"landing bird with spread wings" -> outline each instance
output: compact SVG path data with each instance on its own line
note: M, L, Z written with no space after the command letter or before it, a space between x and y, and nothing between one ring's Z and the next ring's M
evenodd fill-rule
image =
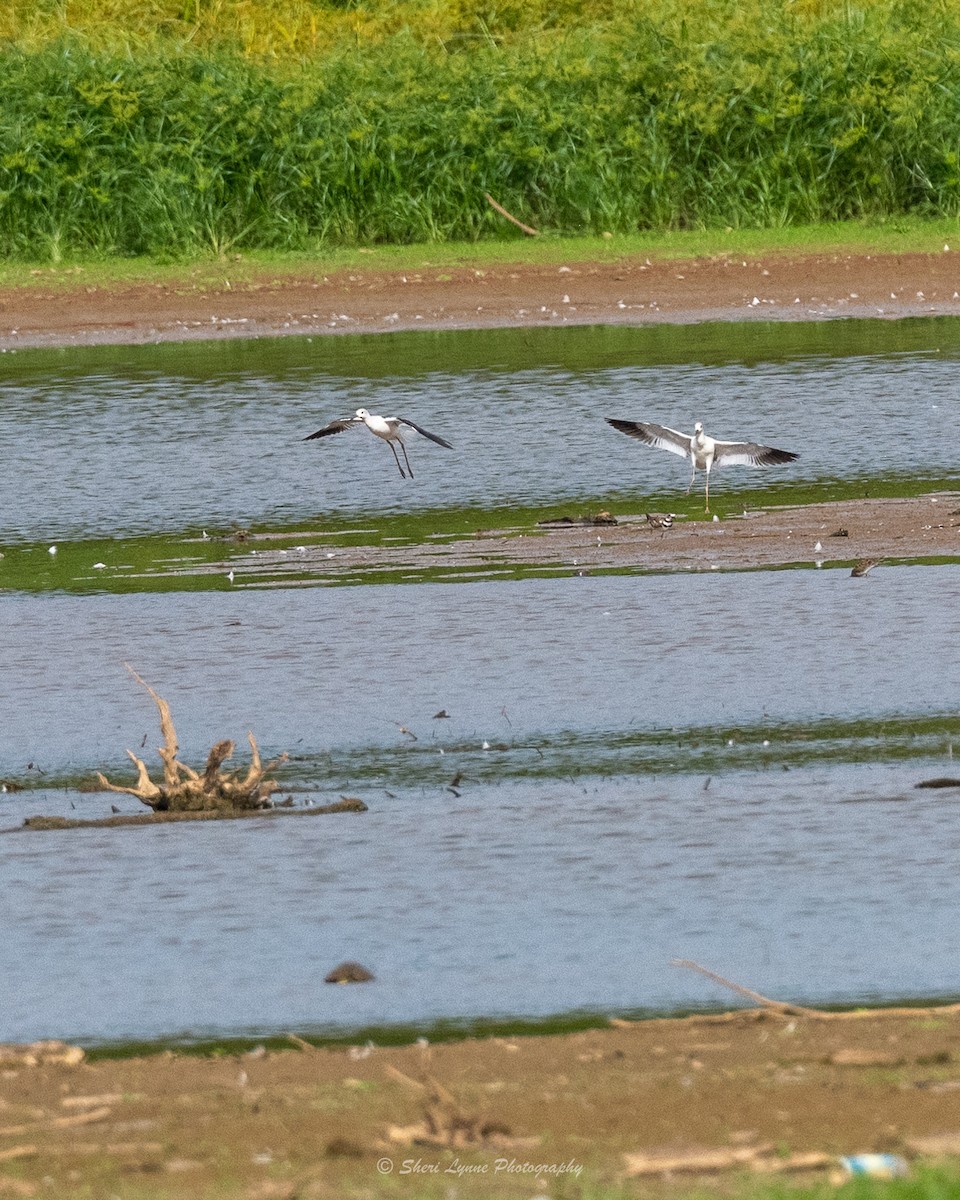
M362 408L357 410L354 416L335 420L301 440L314 440L344 431L352 426L365 425L374 435L387 442L393 452L401 477L413 477L413 473L404 443L401 426L409 427L422 436L439 445L449 449L453 448L449 442L421 427L411 420L401 417L386 417L370 413ZM407 469L405 473L396 450L396 444L400 446Z
M798 454L756 443L719 441L704 435L702 422L696 422L692 436L655 423L631 421L608 418L608 423L618 430L647 444L690 459L693 469L688 493L693 486L698 468L705 472L705 511L709 512L709 478L712 467L732 465L764 466L791 462L799 458Z

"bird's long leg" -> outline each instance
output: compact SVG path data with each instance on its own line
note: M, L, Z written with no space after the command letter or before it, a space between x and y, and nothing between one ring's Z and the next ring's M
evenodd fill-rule
M400 444L406 464L409 477L414 478L413 473L405 447L404 443L401 440Z
M404 470L401 464L394 445L392 441L388 442L388 443L394 455L401 477L406 478Z
M709 513L709 488L710 466L708 462L705 473L705 512Z

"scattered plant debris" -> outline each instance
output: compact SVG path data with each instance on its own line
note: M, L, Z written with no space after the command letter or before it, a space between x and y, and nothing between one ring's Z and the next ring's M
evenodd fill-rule
M64 1066L77 1066L85 1060L85 1052L81 1047L73 1046L58 1040L43 1040L27 1044L0 1044L0 1067L6 1068L21 1067L30 1067L53 1064Z
M598 526L614 526L619 523L616 517L607 511L602 511L592 516L580 516L576 517L566 516L538 521L537 526L547 528L556 527L585 526L589 527Z
M514 1137L506 1124L467 1113L449 1090L432 1077L422 1083L394 1068L388 1067L388 1074L406 1086L418 1092L424 1099L423 1120L410 1126L388 1126L387 1137L391 1142L409 1143L447 1149L490 1148L530 1148L539 1144L539 1137Z

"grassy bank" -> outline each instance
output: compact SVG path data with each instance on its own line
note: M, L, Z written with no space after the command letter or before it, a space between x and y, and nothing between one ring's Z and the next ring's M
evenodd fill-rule
M8 46L0 55L0 255L52 263L79 253L176 257L254 249L299 253L338 246L479 240L503 235L504 223L485 200L487 193L543 233L568 236L718 228L777 228L825 221L956 216L960 202L960 9L932 1L804 9L766 4L629 6L613 22L601 9L588 26L577 7L533 25L503 10L495 27L450 7L393 9L365 25L362 10L334 10L314 9L315 37L291 35L284 55L249 32L284 23L276 7L248 4L249 38L241 37L237 4L208 6L224 17L219 40L202 21L208 5L179 4L179 19L150 10L128 26L120 0L99 32L82 17L96 5L51 5L46 20L7 17Z
M166 255L129 255L63 246L54 262L47 253L25 258L0 258L0 287L27 287L69 290L93 286L107 288L140 284L173 285L220 290L259 282L322 276L353 271L398 272L465 267L480 269L519 262L545 266L587 262L614 263L635 258L679 260L706 257L849 254L858 255L933 254L960 243L960 218L901 216L889 219L838 222L764 229L716 229L649 231L608 236L543 236L531 239L504 233L490 240L341 246L321 245L305 249L271 250L248 248L219 255L212 246L199 246L194 253L173 259Z

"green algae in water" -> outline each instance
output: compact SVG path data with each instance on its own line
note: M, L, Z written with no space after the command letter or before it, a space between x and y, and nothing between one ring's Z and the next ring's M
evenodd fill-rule
M960 714L944 713L918 716L900 715L738 725L709 725L667 729L572 732L498 740L484 748L475 740L403 741L390 746L293 755L279 772L280 791L300 799L312 795L371 789L405 790L445 786L456 771L463 770L471 785L502 784L516 780L587 779L691 774L717 776L740 772L774 772L820 765L923 763L926 773L953 774L948 768L930 768L930 762L950 763L954 744L960 745ZM24 793L58 789L87 790L93 770L50 773L41 778L17 777L11 781Z
M492 532L508 537L543 533L539 525L571 514L590 514L605 510L628 514L636 509L637 497L626 492L535 507L435 509L403 514L364 512L321 515L315 522L290 525L257 525L245 534L189 530L179 533L59 542L53 554L48 543L6 544L0 563L0 592L95 594L224 591L238 584L265 586L319 585L334 586L407 582L457 583L495 578L541 578L569 568L569 563L513 562L506 553L482 563L378 566L376 561L337 572L335 580L323 562L298 568L297 557L303 548L334 554L339 549L435 546ZM830 480L777 486L771 483L720 498L713 507L737 516L747 509L769 509L868 498L906 498L952 489L957 481L942 477L900 476L882 479ZM711 519L703 513L702 497L679 495L666 498L673 512L691 523ZM649 574L650 567L593 567L593 574ZM266 559L258 566L253 554L289 555L281 570ZM942 555L925 558L930 563L956 560Z

